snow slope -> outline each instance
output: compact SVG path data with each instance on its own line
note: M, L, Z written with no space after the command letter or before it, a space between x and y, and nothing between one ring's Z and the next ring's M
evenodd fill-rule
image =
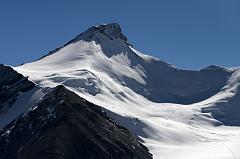
M39 101L44 94L45 94L41 88L36 87L29 91L24 93L22 93L18 96L16 102L6 111L8 112L2 113L0 115L0 129L1 129L16 118L23 113L27 112L33 105Z
M39 60L13 68L28 77L41 87L53 87L57 85L62 84L82 97L110 111L109 115L116 121L130 129L132 133L139 137L142 141L150 150L153 154L154 158L169 159L175 158L204 159L231 159L240 158L240 152L237 150L240 145L240 141L236 140L240 137L240 128L226 125L239 126L239 86L240 78L239 69L230 69L214 66L210 66L200 71L180 70L169 64L153 57L141 53L135 50L122 33L119 25L114 23L105 25L95 26L89 29L72 40L62 47L56 49L40 59ZM229 115L234 115L233 119L229 120Z

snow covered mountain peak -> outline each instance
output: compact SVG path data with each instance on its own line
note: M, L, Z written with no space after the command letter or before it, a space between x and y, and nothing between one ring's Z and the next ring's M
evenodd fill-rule
M131 46L128 41L127 38L122 32L120 25L116 23L110 23L108 24L102 24L97 26L93 26L86 31L77 36L72 42L76 42L77 41L82 40L90 42L90 41L94 41L99 44L102 42L103 38L107 38L111 40L115 40L117 39L121 41L126 43L127 45Z
M34 98L40 96L42 100L42 94L48 91L48 87L54 88L58 85L62 85L88 101L102 107L107 114L119 124L125 126L134 134L139 137L150 150L154 158L166 158L195 159L233 159L233 156L240 156L239 149L239 144L240 128L231 126L240 126L239 108L240 98L240 68L226 68L219 66L212 65L197 71L179 69L165 62L137 51L128 43L127 39L123 34L119 25L115 23L93 26L63 46L54 50L44 57L36 61L13 68L18 72L28 77L41 88L41 92L34 94ZM17 102L22 100L22 95Z
M103 52L108 58L122 53L127 54L136 54L132 56L134 56L138 55L133 50L132 46L128 41L126 36L122 33L120 25L116 23L111 23L107 24L102 24L97 26L93 26L88 29L77 36L71 40L61 47L55 49L39 59L40 60L65 48L68 48L73 46L80 46L77 50L82 53L93 52L93 50L95 54L99 52ZM73 55L69 55L67 56L71 56ZM151 57L146 57L149 58Z
M205 69L198 71L184 70L178 69L165 62L150 56L141 53L135 50L127 41L127 39L123 34L119 25L115 23L111 23L92 27L75 38L62 47L56 49L49 54L37 61L19 66L16 70L25 75L30 77L30 79L39 84L49 87L55 86L59 84L63 84L69 88L76 89L85 95L102 96L103 94L110 99L115 98L120 101L126 100L130 102L134 101L133 94L140 95L153 102L167 103L190 104L202 101L214 95L223 88L233 72L215 66L211 66ZM132 92L128 94L122 92L128 92L128 91Z

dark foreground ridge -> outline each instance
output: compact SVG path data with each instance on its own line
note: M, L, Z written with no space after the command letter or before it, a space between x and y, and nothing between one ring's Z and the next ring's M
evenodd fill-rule
M36 85L28 80L28 79L11 68L11 67L0 64L0 114L4 112L16 101L17 97L21 92L25 92L31 89Z
M2 130L0 132L0 159L71 159L150 159L152 157L147 148L137 141L137 139L133 137L127 129L116 124L108 118L101 108L83 99L67 89L63 86L57 86L40 101L33 109L22 115L9 124Z

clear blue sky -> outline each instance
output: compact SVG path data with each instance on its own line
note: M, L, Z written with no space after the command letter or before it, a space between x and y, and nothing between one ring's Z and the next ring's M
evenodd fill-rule
M111 0L91 0L86 1L74 0L8 0L0 2L0 63L12 65L16 65L34 60L49 52L51 50L62 45L91 26L103 23L117 22L121 25L123 31L135 48L143 52L157 57L181 68L190 69L199 69L212 64L227 66L240 66L240 0L151 0L123 0L119 1Z

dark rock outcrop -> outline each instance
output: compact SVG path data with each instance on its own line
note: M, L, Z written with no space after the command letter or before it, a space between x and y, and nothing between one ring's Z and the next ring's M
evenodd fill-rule
M7 110L16 100L17 96L22 92L25 92L31 89L35 86L35 84L22 75L18 73L10 67L9 66L5 66L1 64L0 65L0 107L0 113Z
M31 110L17 118L0 131L0 158L3 159L55 159L131 159L150 159L152 157L147 148L137 141L137 139L133 137L127 129L116 124L108 118L101 108L89 102L70 91L63 86L58 86L50 92Z

